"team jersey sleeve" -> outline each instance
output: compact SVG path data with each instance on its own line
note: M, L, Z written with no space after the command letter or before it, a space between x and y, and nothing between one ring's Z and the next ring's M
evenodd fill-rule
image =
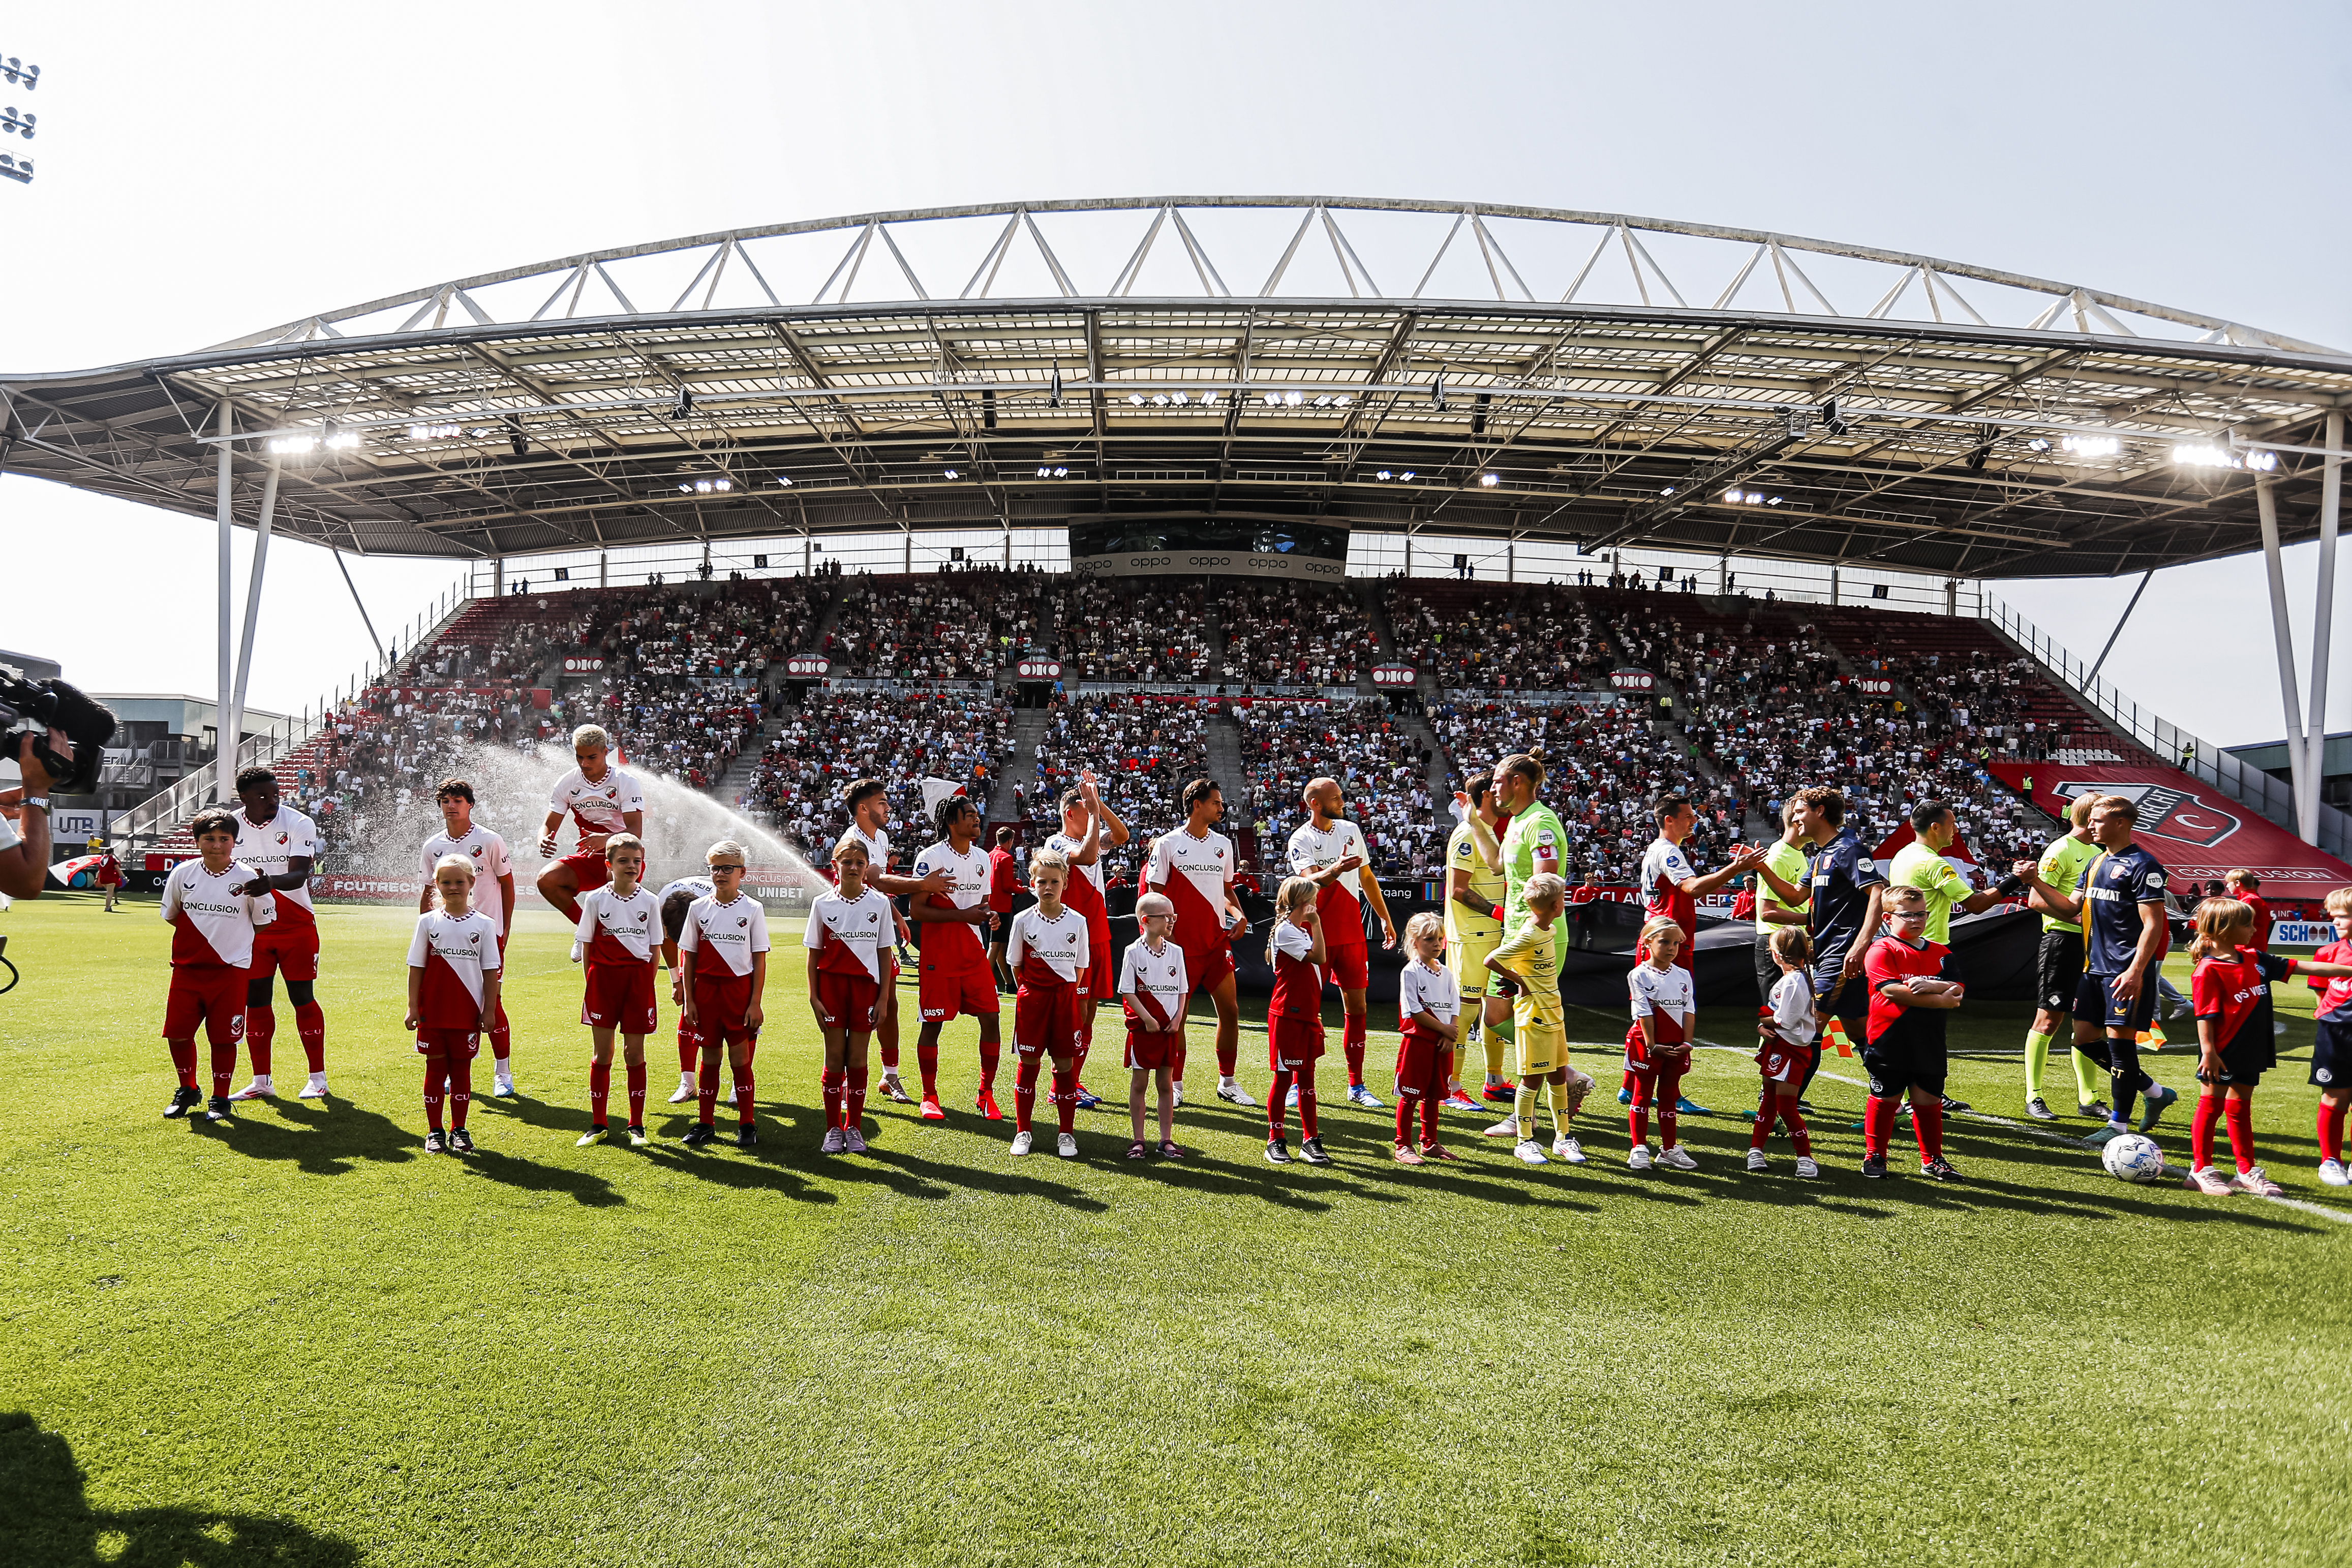
M678 944L683 951L697 951L700 946L700 925L697 912L700 901L697 900L695 904L689 906L683 923Z
M588 943L593 939L597 926L596 897L604 890L598 889L580 901L580 917L576 925L575 936L580 943Z
M1635 966L1627 977L1632 1016L1636 1019L1655 1016L1657 1000L1641 973L1647 964Z
M1928 888L1954 900L1963 900L1970 895L1971 891L1965 880L1948 862L1937 857L1933 862L1933 869L1930 873Z
M2167 874L2160 866L2150 863L2137 877L2138 888L2137 898L2139 903L2160 903L2167 894Z
M1122 955L1116 994L1122 997L1137 995L1139 988L1135 981L1139 951L1142 949L1142 942L1132 942Z
M622 788L615 793L614 808L623 812L642 811L645 803L641 787L633 776L624 773L621 776Z
M2298 968L2297 960L2261 951L2256 956L2256 963L2265 982L2273 982L2285 979Z
M555 812L563 812L569 810L568 793L569 775L564 779L560 779L551 793L549 803L550 810Z
M1286 919L1283 919L1275 932L1275 943L1277 952L1303 961L1308 957L1313 946L1312 939L1307 931Z
M1695 879L1696 874L1686 856L1679 846L1667 850L1661 861L1661 868L1666 877L1678 890L1683 883Z
M1024 911L1013 920L1007 939L1006 965L1017 973L1028 949L1027 932L1032 911Z
M1294 831L1287 842L1287 861L1294 874L1307 875L1317 869L1315 859L1307 841L1310 831L1308 827L1303 826Z
M813 904L804 922L802 938L802 946L813 954L823 948L826 939L827 928L817 907Z
M428 930L432 916L429 913L418 915L413 933L407 956L407 966L413 968L425 967L430 947Z
M1532 934L1538 929L1530 921L1510 935L1487 956L1492 962L1514 973L1525 974L1526 960L1534 945ZM1549 933L1544 933L1545 939L1549 940Z
M298 814L295 821L290 825L287 852L289 857L316 857L318 846L315 822L306 816Z
M1865 956L1864 971L1870 991L1878 992L1889 982L1902 983L1906 977L1896 970L1886 949L1885 941L1874 941Z
M436 857L433 852L431 841L427 840L420 848L419 863L420 872L429 884L436 870Z
M1145 873L1145 883L1148 887L1164 886L1169 880L1167 842L1169 836L1164 835L1153 841Z
M1079 988L1084 991L1093 960L1091 951L1091 923L1081 918L1078 924L1080 928L1076 936L1075 967Z
M502 836L494 833L488 835L488 843L484 858L484 873L493 879L511 875L512 866L507 845Z
M1804 1043L1812 1009L1810 984L1800 974L1785 974L1773 988L1771 998L1772 1021L1776 1030L1793 1043Z
M169 925L183 906L183 879L177 868L167 877L159 907L162 920Z
M1851 862L1853 881L1858 891L1886 884L1886 877L1877 862L1860 850L1858 843L1853 852Z
M2199 961L2191 974L2191 1009L2195 1018L2219 1019L2222 1015L2222 994L2224 986L2211 960Z
M258 895L244 895L244 901L249 923L257 929L269 925L276 917L276 899L273 893L266 892ZM246 874L241 880L247 883L262 874L252 867L241 867Z
M764 953L771 950L771 946L764 908L753 900L749 932L750 940L747 953Z
M502 971L502 956L494 925L486 916L476 916L483 921L487 939L482 946L481 967L485 976L497 975Z

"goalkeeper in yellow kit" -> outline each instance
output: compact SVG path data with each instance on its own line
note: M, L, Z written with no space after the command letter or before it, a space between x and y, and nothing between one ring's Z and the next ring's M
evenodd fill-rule
M1480 852L1470 816L1492 836L1500 836L1508 822L1496 809L1491 779L1481 777L1469 781L1466 818L1451 833L1446 847L1445 947L1448 965L1465 998L1477 998L1489 980L1485 960L1502 939L1503 928L1499 913L1507 891L1507 873L1489 865ZM1483 1049L1485 1098L1507 1104L1514 1101L1514 1088L1505 1075L1506 1054L1511 1042L1504 1031L1485 1026L1483 1009L1473 1001L1464 1013L1464 1039L1455 1052L1446 1106L1455 1109L1476 1109L1462 1082L1472 1040Z

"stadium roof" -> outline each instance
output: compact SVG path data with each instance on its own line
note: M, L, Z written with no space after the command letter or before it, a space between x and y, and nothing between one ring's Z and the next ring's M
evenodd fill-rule
M1448 203L1298 197L1175 197L1028 203L877 214L698 235L520 267L313 315L213 348L90 371L0 375L0 468L212 518L226 444L234 520L251 526L277 470L276 529L361 553L463 558L783 534L1175 521L1198 517L1761 555L1979 577L2100 574L2236 553L2259 545L2256 480L2270 482L2288 542L2315 534L2323 417L2352 406L2352 356L2264 329L2087 287L1933 258L1759 232L1612 214Z

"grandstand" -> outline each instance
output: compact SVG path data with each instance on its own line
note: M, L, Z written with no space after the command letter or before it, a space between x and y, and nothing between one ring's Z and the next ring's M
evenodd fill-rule
M28 474L338 548L468 559L470 584L364 680L222 758L278 765L355 864L463 747L534 746L593 717L639 767L773 820L804 845L834 827L838 771L852 755L897 777L950 776L1034 831L1045 787L1087 761L1069 742L1136 736L1150 755L1112 758L1141 819L1164 812L1168 776L1199 763L1232 772L1244 835L1279 826L1303 769L1351 771L1383 871L1409 874L1445 828L1445 789L1503 747L1541 745L1579 804L1579 870L1612 880L1643 831L1617 796L1685 789L1702 803L1701 858L1761 832L1801 778L1843 773L1875 825L1927 794L1955 798L1969 834L1999 850L2047 829L1996 768L2167 766L2316 842L2346 850L2344 817L2147 716L1983 591L2005 577L2108 574L2334 535L2323 457L2340 447L2352 361L2336 350L2220 318L1978 266L1780 235L1608 214L1419 202L1189 198L945 209L779 225L561 259L306 317L213 349L88 372L0 378L18 420L0 465ZM1185 214L1209 211L1274 235L1276 263L1256 294L1235 293ZM1130 234L1120 275L1090 289L1054 247L1084 225ZM183 781L122 824L160 853L208 783ZM961 293L917 277L963 235L980 264ZM1384 294L1362 263L1421 244L1410 296ZM1790 563L1827 573L1828 593L1755 591ZM1839 575L1902 595L1905 609L1855 607L1839 594ZM225 709L239 709L225 602L220 661ZM666 308L649 280L664 266L697 278ZM806 277L813 303L785 305L772 280ZM1130 695L1174 698L1145 724ZM1375 223L1401 250L1359 247Z

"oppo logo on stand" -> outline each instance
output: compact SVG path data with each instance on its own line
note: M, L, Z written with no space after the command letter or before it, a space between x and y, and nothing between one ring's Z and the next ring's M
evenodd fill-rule
M1655 677L1651 672L1634 669L1622 669L1611 673L1612 686L1620 691L1648 692L1655 689Z
M786 660L786 673L789 676L813 678L823 677L830 672L830 659L822 656L800 655Z
M1375 665L1371 671L1372 685L1382 687L1408 687L1413 685L1417 678L1417 670L1412 666L1398 664Z
M601 657L584 656L567 656L562 663L563 671L568 674L598 673L604 669L604 662Z

